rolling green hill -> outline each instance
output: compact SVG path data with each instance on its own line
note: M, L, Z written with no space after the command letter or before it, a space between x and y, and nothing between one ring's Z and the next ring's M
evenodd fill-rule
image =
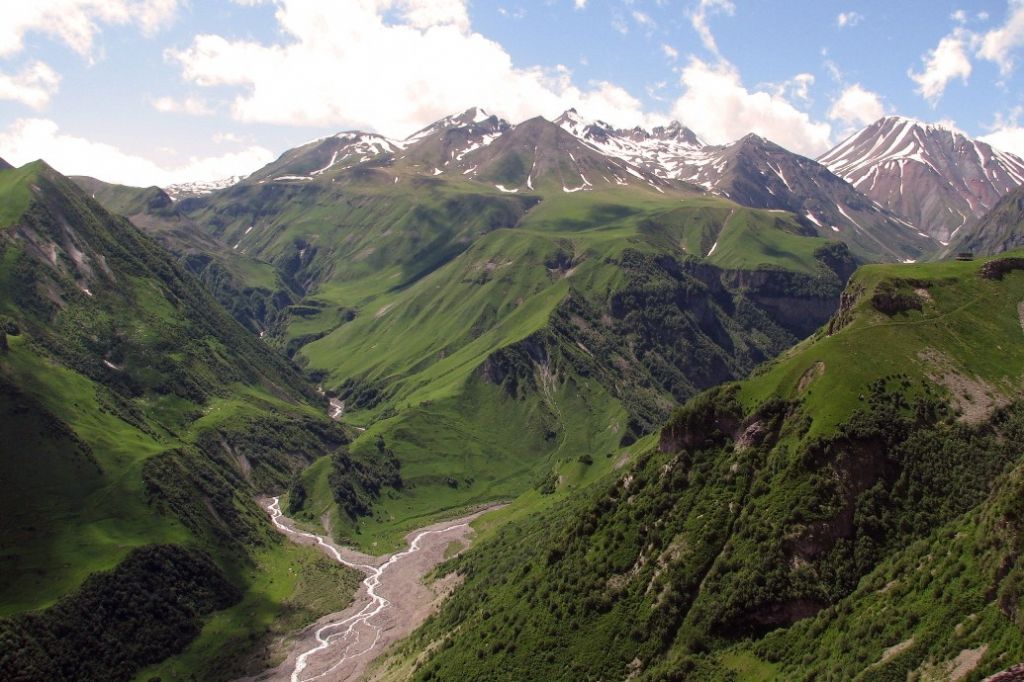
M141 188L110 184L85 176L70 178L82 189L110 212L129 218L137 227L156 239L159 243L177 256L180 264L196 276L217 301L239 322L253 333L264 334L278 325L286 309L297 301L301 294L299 287L271 265L240 253L199 227L188 215L189 200L174 203L166 192L157 187Z
M254 495L283 488L312 458L348 443L349 433L323 415L326 406L291 364L238 325L168 253L122 218L112 216L68 180L39 161L17 169L0 170L0 410L0 475L5 493L0 504L0 641L0 677L7 679L128 679L137 671L190 647L171 669L213 679L241 673L240 663L261 666L263 638L282 634L347 601L356 581L313 552L286 544L271 528ZM329 576L338 581L327 600L310 592L308 583ZM299 579L293 570L307 565L309 576Z
M553 506L486 531L486 540L438 571L458 570L466 581L450 602L379 669L414 670L414 679L615 679L686 680L899 679L948 679L956 670L973 681L1009 667L1024 658L1024 631L1019 610L1021 526L1022 353L1020 304L1024 296L1024 257L1014 254L984 261L864 267L853 277L831 324L738 383L728 383L696 396L670 418L657 444Z

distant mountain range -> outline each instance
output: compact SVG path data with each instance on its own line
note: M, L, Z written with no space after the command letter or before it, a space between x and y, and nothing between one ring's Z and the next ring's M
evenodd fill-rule
M376 168L429 177L442 176L485 184L508 194L544 191L585 192L601 187L649 186L659 192L674 191L692 196L704 192L726 197L744 206L796 213L822 237L847 242L863 259L882 261L918 260L941 252L952 240L964 238L1004 194L1024 183L1024 160L947 127L894 116L877 120L814 161L752 134L725 145L711 145L677 122L650 130L639 127L621 129L599 120L589 120L572 108L550 122L538 117L515 125L476 107L459 114L448 116L399 141L372 133L351 131L315 140L283 153L279 159L252 174L213 183L188 183L165 188L173 199L201 196L242 183L293 183L332 179L344 172L370 173Z

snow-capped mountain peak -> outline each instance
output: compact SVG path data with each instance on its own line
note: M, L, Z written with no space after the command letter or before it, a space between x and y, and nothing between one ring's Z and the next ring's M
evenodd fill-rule
M233 186L243 180L246 176L239 175L212 181L204 181L177 183L162 188L171 199L176 201L182 199L195 196L201 196Z
M1024 184L1024 160L993 148L985 142L974 140L947 123L926 123L900 116L890 116L878 120L845 140L817 160L879 204L904 216L928 234L944 242L985 213L1009 190Z

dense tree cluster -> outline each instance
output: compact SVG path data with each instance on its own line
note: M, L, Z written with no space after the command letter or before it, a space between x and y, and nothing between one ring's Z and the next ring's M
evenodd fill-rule
M101 681L130 679L138 669L182 650L199 632L204 614L235 604L242 596L205 553L177 546L157 545L135 550L112 571L91 576L76 592L43 611L0 620L0 678L11 681L48 680Z

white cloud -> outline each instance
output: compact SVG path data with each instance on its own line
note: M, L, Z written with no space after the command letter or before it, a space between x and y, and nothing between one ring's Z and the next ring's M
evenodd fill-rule
M32 31L43 33L63 43L80 55L87 56L91 53L95 37L99 30L99 24L135 25L146 34L152 34L174 18L179 0L14 0L3 4L3 20L0 24L0 56L9 56L20 52L24 47L24 36Z
M587 3L587 0L574 0L574 5L575 9L579 10L585 8Z
M246 141L240 136L231 132L220 132L212 135L211 138L212 142L218 144L229 143L240 144Z
M742 84L738 71L726 62L711 65L693 56L682 72L682 83L686 89L683 95L674 103L672 115L712 143L725 143L736 139L750 132L754 132L798 153L814 157L830 147L831 126L827 123L812 121L808 115L795 107L784 97L764 91L750 91Z
M962 9L958 9L950 14L950 19L959 24L963 24L967 23L969 17L966 11Z
M1014 65L1013 51L1017 48L1024 46L1024 0L1010 0L1009 7L1009 15L1005 24L998 28L987 32L982 36L978 56L982 58L997 63L1003 76L1012 72Z
M1024 127L1018 123L1024 114L1024 107L1018 106L1006 113L997 112L993 124L986 126L990 132L978 138L1001 150L1007 151L1024 157Z
M627 125L646 120L640 102L619 87L606 83L574 84L567 68L517 67L501 45L469 29L464 0L362 0L345 3L326 3L313 0L278 0L276 17L284 37L279 43L269 44L199 34L186 49L167 51L167 58L180 64L184 79L200 86L234 86L240 89L231 106L232 116L241 121L301 125L367 128L402 137L430 122L477 105L517 121L538 114L553 116L572 106L583 105L587 114Z
M690 14L691 24L699 36L706 49L715 55L720 56L717 43L708 25L708 15L720 12L732 16L735 12L735 7L732 0L699 0L697 7Z
M664 55L669 59L673 61L677 60L679 55L678 50L671 46L667 44L662 44L661 49Z
M934 106L942 96L948 83L958 77L966 84L972 72L972 65L967 52L968 45L972 38L968 31L958 27L950 35L943 37L935 48L922 57L924 68L922 72L908 71L908 75L918 86L916 90L920 94Z
M19 102L31 108L38 110L47 106L52 96L57 92L61 78L56 72L43 62L36 61L29 64L18 73L11 75L0 72L0 100L10 100Z
M853 27L858 25L863 19L863 15L855 11L851 11L847 12L840 12L836 18L836 23L839 28Z
M788 80L778 83L770 83L763 86L773 92L776 97L798 100L805 104L810 104L810 89L815 82L815 77L809 73L801 73Z
M153 100L152 105L158 111L166 113L183 113L191 115L211 115L215 111L203 99L191 96L180 99L165 96Z
M1024 157L1024 127L1013 125L1006 125L978 138L998 149L1005 151Z
M840 121L850 127L867 125L885 116L885 107L880 96L876 93L863 88L860 84L856 83L845 88L839 97L833 102L828 114L829 119Z
M654 28L655 24L654 20L647 14L638 10L633 10L631 13L634 21L639 25L645 28L650 29Z
M48 118L18 119L0 134L0 156L12 164L19 165L41 158L62 173L70 175L90 175L106 181L139 186L157 185L161 186L188 181L211 181L235 175L248 174L274 159L274 154L262 147L252 146L242 150L214 157L193 157L174 167L166 168L146 158L126 153L115 146L61 133L57 124Z
M469 30L470 24L468 13L464 0L400 0L396 2L379 3L385 7L395 4L399 6L403 17L410 26L421 29L425 29L436 26L453 26L464 32Z

